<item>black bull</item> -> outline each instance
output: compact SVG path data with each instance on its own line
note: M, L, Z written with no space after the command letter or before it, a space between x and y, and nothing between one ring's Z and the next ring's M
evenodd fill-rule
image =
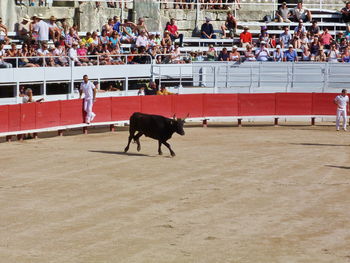
M152 115L136 112L131 115L130 120L128 144L123 152L128 152L131 140L137 143L137 150L140 151L141 147L139 139L142 135L158 140L158 151L159 155L162 155L161 146L163 144L169 149L171 156L175 156L175 152L171 148L170 144L166 142L172 137L175 132L181 135L185 135L183 128L186 119L176 119L174 114L173 119L168 118L158 115ZM135 135L136 130L138 133Z

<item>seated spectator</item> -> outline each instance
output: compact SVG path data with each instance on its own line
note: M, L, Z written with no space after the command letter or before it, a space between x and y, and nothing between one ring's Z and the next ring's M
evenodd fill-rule
M311 36L318 36L320 32L320 29L317 23L319 23L315 20L313 20L312 23L313 24L309 27L308 32L309 32Z
M229 59L230 61L239 62L241 61L240 53L238 52L238 48L235 44L232 48L232 52L230 52Z
M207 17L206 20L206 21L201 27L201 38L206 39L216 39L216 35L214 33L213 25L210 23L211 19Z
M28 88L24 91L26 92L22 95L19 96L22 97L22 102L25 103L41 102L45 99L42 98L37 100L34 100L33 96L33 92L32 89Z
M349 47L346 47L343 52L341 58L342 62L345 63L350 63L350 54Z
M60 44L58 41L54 43L55 48L53 52L52 53L54 57L55 55L54 61L55 59L55 64L61 66L68 66L69 64L69 63L68 59L66 55L65 46L60 45Z
M183 64L186 62L182 60L181 57L179 46L180 45L176 43L174 46L174 48L171 53L171 62L175 64Z
M136 24L135 24L131 22L126 19L125 18L124 23L122 26L122 36L121 40L122 42L130 44L135 42L136 40Z
M286 2L283 2L281 7L280 7L276 13L276 18L277 16L278 21L282 23L283 22L290 23L291 21L289 19L291 16L292 15L288 7Z
M173 42L177 39L179 39L180 43L180 47L184 46L183 45L183 34L179 34L178 29L178 28L175 23L176 23L176 20L173 18L172 18L166 27L166 29L168 32L169 30L170 36Z
M229 61L230 57L228 52L227 49L228 48L223 48L219 55L218 60L219 61Z
M69 34L66 35L65 44L67 48L71 48L73 43L78 41L78 38L77 40L75 32L73 28L70 28L69 30Z
M27 43L23 43L22 47L19 51L18 57L19 56L20 58L18 62L20 68L21 67L39 67L39 65L37 64L31 63L28 58L29 57L31 56L31 53L28 47L28 45Z
M78 44L77 42L73 42L71 47L68 52L68 55L72 62L76 66L86 66L86 64L81 63L79 58L78 57L77 50Z
M49 25L49 34L51 38L53 41L54 42L58 41L60 39L62 30L58 27L56 23L57 19L53 16L51 16L50 18Z
M140 34L140 33L144 31L147 34L145 35L149 35L149 32L146 25L145 24L145 20L144 18L140 18L139 17L138 22L136 25L136 31L139 36Z
M291 44L292 39L292 35L289 33L289 29L288 26L285 26L284 28L284 32L280 34L279 41L280 44L282 48L286 48L287 47Z
M340 52L336 49L336 45L337 44L333 43L330 45L330 49L327 54L327 60L328 62L337 63L339 61L340 57Z
M98 46L100 43L100 39L97 32L95 31L93 31L91 36L92 40L92 41L91 45L94 46Z
M283 60L283 52L281 51L281 47L282 46L278 45L277 44L276 49L273 53L273 61L278 62L282 62Z
M324 48L321 46L318 53L315 58L315 61L318 62L325 62L327 61L327 57L324 51Z
M320 47L321 47L321 45L319 41L318 37L314 37L313 41L310 44L310 49L312 60L314 60L314 58L317 54L318 55Z
M91 66L94 64L90 63L88 56L87 58L88 52L88 51L83 42L80 42L79 47L77 49L77 54L79 59L81 63L86 63L86 64Z
M217 57L217 53L213 45L214 44L210 44L207 52L207 60L210 61L215 61Z
M319 37L320 44L324 46L325 49L329 49L330 47L330 45L333 40L333 38L331 34L329 34L329 31L327 27L326 28L325 26L324 31Z
M270 39L269 37L269 42L268 42L270 47L272 48L276 48L277 44L277 42L276 35L272 35Z
M102 30L101 34L99 38L99 43L100 45L105 44L105 45L109 44L109 35L108 37L107 32L106 30Z
M16 32L19 39L25 41L23 42L29 43L30 41L30 31L29 22L31 21L29 16L27 15L26 15L22 18L22 22L18 24L17 31L18 32Z
M300 39L300 48L303 49L306 47L308 47L309 41L307 37L307 33L302 33Z
M171 49L172 43L171 36L170 38L170 33L167 31L165 31L164 34L164 36L161 43L162 47L164 51L164 54L169 53Z
M111 36L114 30L113 31L114 24L114 20L111 18L109 18L107 23L106 24L102 26L102 30L106 30L108 36Z
M344 50L348 47L348 42L346 38L343 38L341 41L340 45L339 43L339 50L341 53L345 51Z
M117 47L119 50L120 46L120 41L118 32L114 31L113 32L112 34L109 38L109 45L112 47Z
M146 85L146 88L144 90L145 95L156 95L157 93L157 86L155 82L152 81L150 82L148 88Z
M269 35L267 31L267 27L266 26L262 26L264 27L261 27L261 31L259 37L259 45L262 41L263 42L267 43L265 44L267 48L268 47L269 48L270 47L269 44L270 39Z
M140 96L145 96L145 87L141 87L138 91L137 95Z
M146 34L146 31L142 31L138 37L137 37L135 45L139 48L139 47L143 47L148 48L148 38Z
M252 35L248 30L250 29L246 26L245 25L244 30L240 35L240 42L242 47L244 48L248 45L253 45L252 40Z
M19 51L18 51L15 43L12 43L11 46L11 48L7 50L6 55L6 57L8 57L6 60L8 63L12 64L12 67L17 67L17 63L15 57L19 57ZM9 59L9 57L12 57L15 59Z
M347 32L350 32L350 1L346 2L346 3L345 7L341 9L342 18L344 22L345 23L347 28Z
M305 46L303 50L302 57L302 61L311 61L311 52L309 50L308 46Z
M229 37L232 38L233 38L236 33L238 24L236 19L232 13L233 12L227 12L227 15L226 20L222 26L221 25L222 34L222 38L226 38L226 32L228 29L229 33Z
M7 44L11 41L10 40L8 37L8 30L6 26L2 23L2 19L0 16L0 42L5 42L3 43Z
M246 50L244 54L245 58L245 61L256 61L256 59L255 55L252 50L252 46L250 45L246 45Z
M298 23L298 26L294 28L294 33L299 33L297 32L305 33L306 31L306 29L304 25L303 26L303 22L301 19Z
M260 47L256 49L255 54L257 62L258 61L263 61L263 62L271 60L270 59L270 55L268 49L266 47L266 43L267 42L263 41L260 43Z
M37 51L38 56L42 56L46 58L44 58L39 60L40 65L43 66L54 66L54 59L51 57L52 55L48 48L48 43L46 42L42 42L41 47Z
M93 45L94 41L90 32L87 32L86 35L81 41L86 47L89 47L92 43Z
M294 33L293 37L291 42L294 47L294 48L299 49L301 48L301 35L303 34L301 30L303 29L299 28L298 27L298 31Z
M294 50L293 45L290 44L288 50L287 49L284 53L284 56L283 61L288 62L297 62L298 60L297 52Z
M163 85L159 88L161 89L157 91L157 95L174 95L174 93L168 91L164 85Z
M119 16L114 16L113 19L113 24L114 22L113 27L113 31L117 31L119 34L121 31L121 24Z
M293 13L294 21L296 21L297 22L301 20L305 22L310 21L312 21L312 16L311 12L307 9L303 8L303 4L302 2L298 2L296 7L293 9Z

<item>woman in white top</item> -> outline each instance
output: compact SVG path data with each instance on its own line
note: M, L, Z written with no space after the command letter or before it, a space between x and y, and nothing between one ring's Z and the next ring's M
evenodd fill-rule
M230 61L239 62L240 62L240 53L236 50L238 50L238 48L235 44L232 48L232 53L231 51L229 57Z
M339 58L340 58L340 52L336 49L336 45L335 44L331 44L331 47L329 51L328 52L327 57L327 61L330 62L337 63Z
M255 55L252 50L252 46L248 45L246 46L246 50L244 54L245 56L245 60L248 61L256 61Z
M277 44L276 49L273 53L273 60L276 62L282 62L283 58L283 52L281 51L281 47L282 46L278 45Z

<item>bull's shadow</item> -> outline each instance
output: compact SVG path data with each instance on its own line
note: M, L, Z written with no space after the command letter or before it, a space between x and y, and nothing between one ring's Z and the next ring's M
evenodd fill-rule
M350 166L342 166L330 165L326 165L324 166L334 168L345 169L350 170Z
M349 147L350 145L338 144L330 144L314 143L290 143L291 145L295 145L310 146L323 146L328 147L326 146L331 147Z
M89 150L89 152L97 153L108 154L122 155L133 156L151 157L155 157L155 156L143 154L141 153L128 153L130 152L125 153L124 151L105 151L93 150Z

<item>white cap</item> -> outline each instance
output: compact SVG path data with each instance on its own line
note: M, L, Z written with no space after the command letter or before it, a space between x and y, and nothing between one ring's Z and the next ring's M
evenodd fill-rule
M238 49L237 45L235 45L231 48L235 49Z
M291 47L295 47L291 44L289 44L289 48Z
M281 49L281 47L282 46L278 45L276 46L277 50L278 48Z

